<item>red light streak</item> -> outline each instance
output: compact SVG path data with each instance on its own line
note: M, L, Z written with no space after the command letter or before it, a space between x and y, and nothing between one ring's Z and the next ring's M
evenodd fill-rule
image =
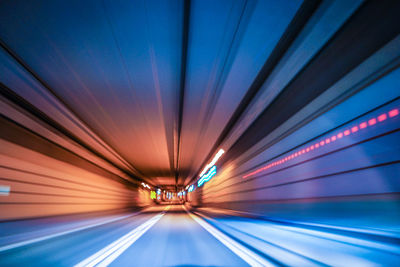
M360 129L363 129L367 127L367 123L365 122L364 122L359 125Z
M326 144L329 144L331 142L329 138L328 137L325 141Z
M376 124L377 122L377 121L374 117L372 120L371 118L368 122L369 125L371 126Z
M397 116L399 114L399 110L398 109L394 109L390 111L389 112L389 117L392 117L390 118Z
M302 149L289 155L282 159L274 161L275 162L270 163L266 166L262 167L257 170L250 173L242 177L246 178L262 171L281 164L291 160L296 157L311 151L312 150L317 149L321 146L328 144L351 134L352 133L357 133L360 129L364 129L370 126L377 124L378 122L382 122L388 119L388 117L391 118L395 117L399 115L399 110L400 109L396 108L391 110L387 113L384 113L375 118L370 118L367 122L363 122L358 125L352 127L331 137L316 143L304 149Z
M387 119L387 115L385 114L381 114L383 115L378 116L378 121L381 122Z

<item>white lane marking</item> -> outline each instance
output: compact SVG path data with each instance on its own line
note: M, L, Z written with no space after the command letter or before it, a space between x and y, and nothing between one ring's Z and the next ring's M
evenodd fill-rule
M0 247L0 252L6 251L12 249L42 241L57 237L68 234L95 227L99 226L127 218L138 214L138 212L136 213L123 216L122 216L108 220L93 224L69 230L64 231L57 233L45 236L32 239L15 243L7 245Z
M119 256L137 240L156 223L157 223L169 208L169 205L162 213L158 214L136 228L130 232L99 251L91 256L82 261L73 267L80 267L103 266L107 266L115 260Z
M251 266L276 266L268 261L239 243L235 241L231 238L221 232L204 220L198 216L190 212L184 207L184 208L189 215L206 230L227 247L233 252L246 262Z
M0 185L0 196L8 196L10 192L10 186L6 186Z

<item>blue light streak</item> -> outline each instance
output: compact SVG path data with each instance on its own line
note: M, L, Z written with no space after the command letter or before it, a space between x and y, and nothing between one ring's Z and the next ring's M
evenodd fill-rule
M208 181L214 176L215 176L216 172L216 166L214 165L208 172L208 173L202 176L198 182L198 187L202 186L203 184L204 183Z

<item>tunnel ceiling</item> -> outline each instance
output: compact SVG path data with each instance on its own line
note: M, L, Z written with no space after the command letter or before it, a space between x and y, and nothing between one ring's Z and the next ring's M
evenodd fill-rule
M300 7L300 1L259 1L102 1L2 1L0 30L2 46L23 64L25 68L44 84L47 90L108 145L136 171L135 175L149 180L154 184L175 184L178 172L178 183L183 184L185 178L194 176L214 151L215 144L265 62Z
M304 55L295 51L304 36L318 28L319 20L325 19L325 30L332 30L340 18L328 15L336 10L345 10L340 19L342 24L360 5L361 1L335 2L321 4L317 1L200 1L107 1L88 0L81 1L2 1L0 5L0 39L2 61L6 62L9 73L0 74L2 88L21 102L40 110L39 115L55 125L64 125L63 131L79 143L126 173L145 180L154 185L184 185L200 171L222 145L228 150L235 143L234 153L242 153L240 147L252 145L262 138L259 124L268 125L270 119L286 106L286 98L271 83L261 96L257 94L292 44L292 65L297 68ZM302 75L296 77L285 92L289 94L303 89L316 72L334 60L329 51L348 50L339 38L361 31L362 25L357 26L357 12L352 25L345 26L326 49L326 53L317 54ZM319 94L344 74L338 73L329 84L314 84L319 92L310 91L308 95ZM359 14L380 13L369 3ZM393 35L377 28L375 34L386 34L387 38L375 39L388 41ZM360 63L364 57L344 64L350 69ZM303 100L297 99L298 109L313 98ZM371 44L369 53L383 44ZM256 94L257 98L250 109L246 109ZM254 138L239 139L245 132ZM274 96L278 99L268 108ZM286 113L287 117L297 110ZM292 75L289 69L285 73ZM258 115L258 120L251 124Z

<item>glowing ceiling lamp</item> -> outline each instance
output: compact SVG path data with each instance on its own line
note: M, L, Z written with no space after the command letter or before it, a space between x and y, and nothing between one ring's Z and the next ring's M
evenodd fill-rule
M199 176L202 177L211 167L215 165L215 164L225 151L222 149L220 149L209 164L207 164L200 174Z
M209 170L209 172L208 173L202 176L198 182L198 187L202 186L203 184L204 183L208 181L214 176L215 176L217 170L215 169L217 169L215 165Z
M149 185L144 183L143 181L142 183L141 183L143 187L150 189L151 189Z

